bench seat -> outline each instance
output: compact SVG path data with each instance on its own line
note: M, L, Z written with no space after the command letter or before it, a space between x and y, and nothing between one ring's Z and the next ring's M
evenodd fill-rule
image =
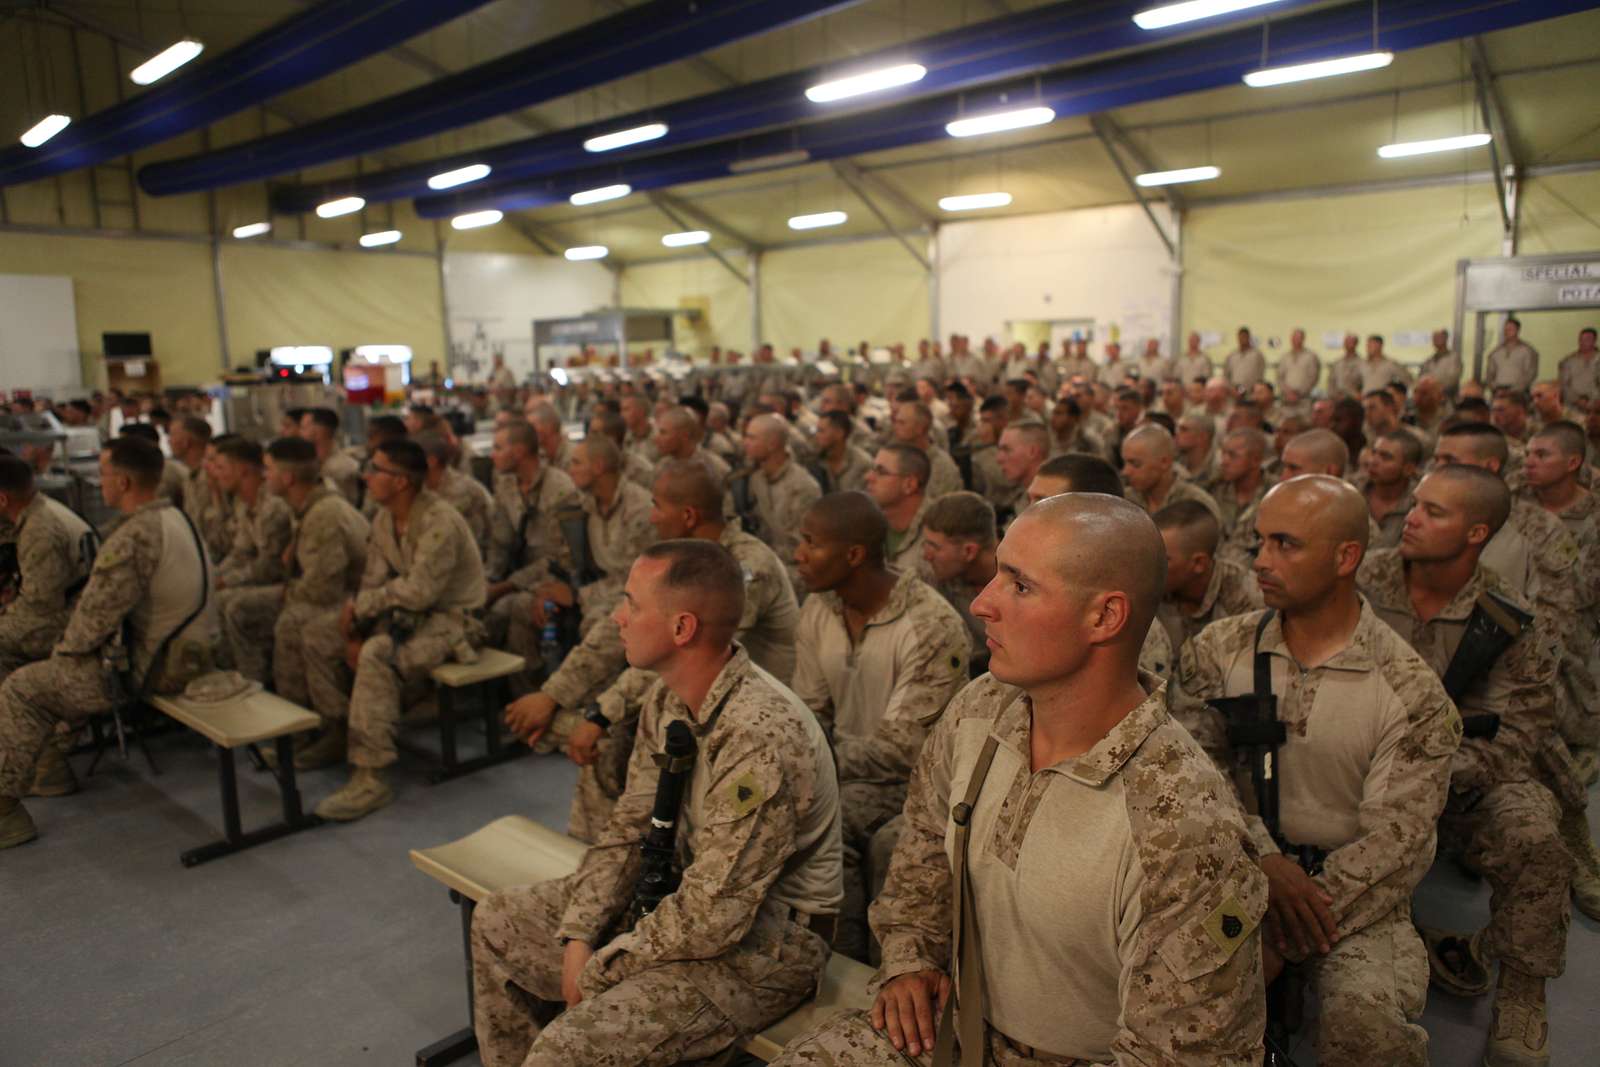
M411 850L410 857L417 869L449 888L465 909L494 891L564 877L576 871L586 846L577 840L521 816L505 816L460 839L430 848ZM840 1012L868 1008L867 984L873 973L869 967L836 953L830 957L817 996L744 1044L745 1051L770 1062L789 1041L814 1025ZM418 1063L442 1064L470 1050L470 1033L462 1032L418 1054Z
M485 646L477 651L477 657L473 663L446 662L432 669L429 676L436 686L440 743L438 754L402 743L401 747L434 763L428 777L429 784L437 784L527 754L527 746L514 742L507 743L501 736L501 711L511 696L510 679L525 669L526 661L522 656ZM461 760L458 754L458 694L472 694L485 740L485 752L481 755Z

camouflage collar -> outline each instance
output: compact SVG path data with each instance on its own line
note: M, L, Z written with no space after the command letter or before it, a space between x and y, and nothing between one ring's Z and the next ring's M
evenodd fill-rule
M1154 675L1140 671L1139 682L1147 698L1133 709L1087 752L1043 769L1061 774L1083 784L1098 788L1115 776L1155 730L1169 720L1165 682ZM1033 710L1031 698L1024 695L1002 714L995 728L1001 740L1021 753L1026 765L1031 751L1030 735Z
M318 481L304 499L303 506L296 512L297 516L302 516L309 512L317 503L334 494L334 490L330 488L323 482Z
M1213 565L1207 588L1197 610L1191 613L1191 618L1204 618L1212 611L1220 594L1224 578L1224 569L1236 566L1229 561L1213 557Z
M1375 645L1374 633L1377 628L1388 626L1377 616L1368 597L1357 594L1361 604L1360 618L1347 646L1315 669L1343 670L1357 672L1369 672L1375 669L1377 664L1372 650ZM1276 611L1261 635L1260 650L1298 663L1286 644L1282 628L1282 615Z
M1405 565L1397 549L1387 549L1371 554L1367 576L1361 583L1368 596L1383 609L1415 618L1416 614L1406 584ZM1499 583L1492 578L1492 573L1480 565L1466 584L1461 587L1435 618L1447 621L1465 621L1470 615L1478 596L1486 590L1498 590Z
M691 710L674 694L667 690L672 713L688 722L697 737L702 737L715 726L714 711L722 706L732 691L748 677L753 667L752 662L744 648L735 641L732 654L707 691L698 708Z

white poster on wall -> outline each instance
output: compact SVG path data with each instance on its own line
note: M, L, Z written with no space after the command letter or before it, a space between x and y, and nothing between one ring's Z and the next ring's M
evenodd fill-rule
M72 278L65 276L0 274L0 373L0 387L9 392L20 389L60 393L82 388L82 379Z
M519 382L531 375L533 367L532 321L576 316L611 305L613 290L611 274L600 264L524 254L447 252L445 258L446 296L452 349L467 360L465 376L478 382L487 379L494 354L499 353Z

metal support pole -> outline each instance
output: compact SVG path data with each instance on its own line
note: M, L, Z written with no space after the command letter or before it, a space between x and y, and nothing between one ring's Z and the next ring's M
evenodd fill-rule
M1184 265L1183 260L1183 231L1184 211L1172 211L1175 250L1172 260L1173 271L1169 328L1170 338L1167 353L1169 359L1174 359L1182 352L1183 294Z
M761 348L763 329L762 325L761 286L760 274L762 253L757 249L752 248L747 250L748 266L748 281L751 309L751 356Z
M941 286L940 229L936 223L930 230L928 245L928 286L930 341L937 344L941 336Z
M213 230L211 242L213 284L216 309L221 369L225 373L232 369L231 354L226 319L226 302L221 253L221 240L219 235Z
M443 347L442 360L447 371L450 372L453 349L453 342L450 319L450 308L448 292L448 270L446 262L446 238L441 231L440 223L436 219L433 224L436 238L436 254L440 300Z

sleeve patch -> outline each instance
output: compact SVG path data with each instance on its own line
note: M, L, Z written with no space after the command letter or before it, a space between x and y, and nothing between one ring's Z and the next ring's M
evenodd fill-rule
M1235 896L1231 894L1207 917L1203 925L1204 930L1214 943L1230 957L1237 948L1254 929L1257 924L1248 918L1248 913Z
M728 795L731 807L736 817L742 818L757 808L768 799L754 771L747 771L732 782L728 789Z

